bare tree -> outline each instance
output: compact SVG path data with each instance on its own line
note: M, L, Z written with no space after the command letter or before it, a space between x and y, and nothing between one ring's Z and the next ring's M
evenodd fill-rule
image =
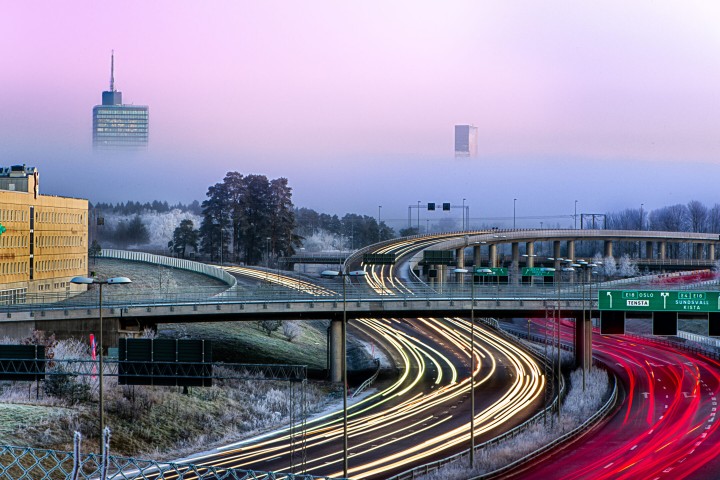
M708 214L708 210L706 206L697 200L694 200L689 202L687 206L689 224L691 232L702 232L706 231L706 227Z
M713 233L720 233L720 204L716 203L708 212L707 223L707 231Z

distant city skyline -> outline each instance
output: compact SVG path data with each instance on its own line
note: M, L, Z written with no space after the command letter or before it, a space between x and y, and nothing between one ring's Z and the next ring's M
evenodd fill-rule
M124 2L120 5L71 0L7 4L0 19L0 57L7 68L0 69L0 165L27 164L41 168L46 192L87 198L94 202L136 200L203 201L207 188L230 171L288 177L296 205L339 214L349 211L374 215L382 203L384 218L403 218L408 204L436 200L469 201L473 215L510 216L515 197L519 215L571 214L575 198L586 211L601 212L642 204L649 209L694 199L714 204L720 147L720 63L720 32L714 25L720 6L707 2L606 2L596 5L566 2L369 2L346 4L318 0L295 4L284 2L219 1L208 5L190 1ZM117 88L153 110L152 148L135 153L92 152L90 111L108 82L107 58L113 48L123 64ZM453 158L449 131L457 124L475 124L481 149L472 163Z

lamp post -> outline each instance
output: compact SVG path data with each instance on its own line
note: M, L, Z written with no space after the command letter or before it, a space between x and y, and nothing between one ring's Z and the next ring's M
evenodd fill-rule
M95 284L99 284L99 339L98 343L99 347L99 410L100 432L100 439L103 439L104 421L103 377L103 319L102 315L103 295L103 285L126 284L131 283L130 279L126 277L115 277L104 280L99 280L94 278L78 276L71 279L70 283L84 285Z
M269 268L270 250L270 245L271 237L266 237L266 268Z
M378 228L380 228L381 218L381 211L382 205L379 205L378 208Z
M475 446L474 441L474 427L475 405L475 398L474 394L475 390L474 375L475 366L474 331L474 273L471 271L471 302L470 311L471 315L470 324L470 344L471 348L470 359L470 397L471 401L470 424L470 445L469 454L470 468L473 468L474 464L474 450ZM466 274L470 271L464 268L457 268L452 271L459 274Z
M465 200L468 200L465 198L463 198L463 233L465 230Z
M343 282L343 312L342 335L342 349L341 353L342 357L343 383L343 477L348 478L348 419L347 396L348 389L347 372L347 319L346 296L346 282L348 277L365 276L366 272L363 270L344 272L329 270L321 272L321 276L326 277L341 277Z
M420 233L420 200L418 200L417 203L417 230L418 236Z
M577 229L577 206L578 200L575 200L574 203L574 228Z
M516 227L516 203L517 199L515 197L513 200L513 229L517 228Z
M640 208L640 230L643 230L643 209L644 203L641 203Z

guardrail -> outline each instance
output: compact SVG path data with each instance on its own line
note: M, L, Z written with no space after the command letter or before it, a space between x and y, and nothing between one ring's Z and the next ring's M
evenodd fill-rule
M206 264L189 260L152 254L147 253L112 249L102 249L99 257L148 263L155 265L160 265L203 274L222 281L230 287L235 286L237 282L236 278L223 269Z
M374 374L369 378L362 383L352 394L351 398L354 398L371 385L377 378L380 372L380 362L377 358L373 360L376 364L377 368Z

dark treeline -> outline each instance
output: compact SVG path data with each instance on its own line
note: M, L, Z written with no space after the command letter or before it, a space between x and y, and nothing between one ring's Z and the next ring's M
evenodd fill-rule
M347 248L353 249L381 241L396 237L394 230L381 221L379 225L376 218L370 216L347 213L341 218L336 215L331 215L323 213L319 213L314 210L306 208L300 208L295 210L297 224L296 231L299 236L308 237L322 231L348 239L346 243Z
M97 236L95 240L101 244L109 243L119 248L126 248L130 245L140 245L147 244L150 238L148 230L139 215L135 215L131 220L122 220L115 226L106 225L97 230Z
M196 200L188 204L179 203L171 205L166 201L156 201L143 203L130 200L124 203L122 202L116 204L100 202L96 204L91 204L90 208L101 212L112 213L120 215L137 215L150 212L165 213L176 209L185 212L190 212L194 214L200 215L202 211L200 203Z
M295 213L291 198L292 190L288 185L287 179L281 178L270 180L264 175L244 175L237 172L228 172L222 182L209 187L206 200L202 202L202 221L198 233L200 251L208 256L214 261L221 259L245 263L251 265L263 263L270 265L270 259L295 254L295 248L301 245L302 238L295 233Z

